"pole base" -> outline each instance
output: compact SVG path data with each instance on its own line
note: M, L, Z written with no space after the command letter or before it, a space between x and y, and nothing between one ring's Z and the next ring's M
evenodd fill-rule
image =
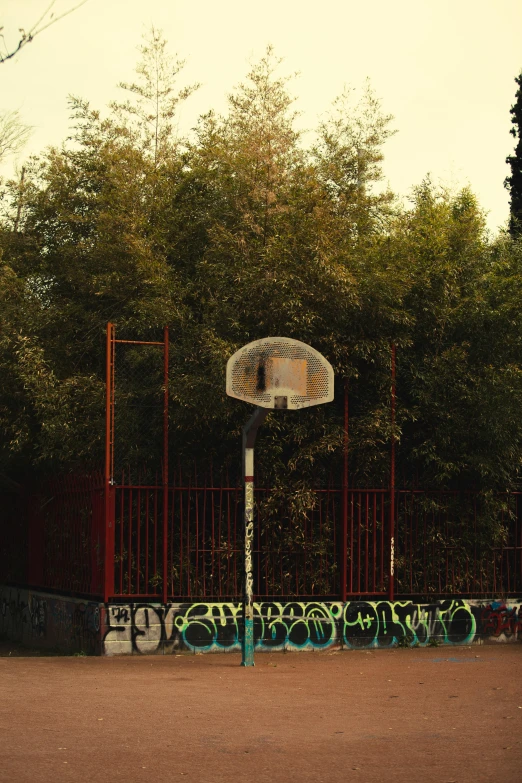
M250 618L245 618L244 625L244 636L242 642L242 657L241 666L248 667L254 666L254 621Z

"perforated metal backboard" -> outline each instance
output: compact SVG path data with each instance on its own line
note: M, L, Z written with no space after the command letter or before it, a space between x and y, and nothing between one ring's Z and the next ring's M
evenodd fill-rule
M240 349L228 360L226 378L226 391L229 396L266 408L299 409L332 401L334 397L334 374L331 365L320 353L310 346L297 340L280 337L268 337L248 344Z

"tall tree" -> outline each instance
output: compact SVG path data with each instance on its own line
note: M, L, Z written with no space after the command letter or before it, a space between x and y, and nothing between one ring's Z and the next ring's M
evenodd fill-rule
M217 448L230 449L230 436L236 439L242 413L225 398L222 374L227 357L243 343L270 334L284 334L311 343L331 359L340 377L357 373L356 363L380 351L388 362L390 336L401 320L400 309L402 274L391 268L376 238L363 249L355 247L351 231L356 198L360 222L380 224L378 211L384 213L388 200L370 191L379 173L372 168L380 160L378 147L385 137L377 107L364 117L345 115L345 123L358 121L361 167L359 192L348 191L344 199L346 208L341 210L323 174L322 164L304 148L294 123L295 116L289 78L281 74L281 62L270 47L231 96L227 116L206 115L200 124L197 139L189 151L188 163L199 193L206 192L206 237L187 281L192 315L178 344L179 353L172 361L179 378L172 386L188 443L192 440L197 446L210 427L221 435L213 440ZM265 452L275 475L287 465L317 464L317 460L333 453L340 441L337 423L327 411L311 411L296 419L274 419L266 426L264 437L273 439Z
M393 195L388 189L378 188L383 178L381 164L384 158L383 145L395 132L391 127L392 116L383 113L380 103L368 81L359 100L355 101L355 91L347 89L335 100L332 109L319 127L318 142L314 150L321 178L337 211L344 219L348 235L353 241L373 233L379 233L384 227L383 222L393 201Z
M167 42L161 31L152 26L144 38L144 43L139 48L141 57L136 67L137 80L133 82L121 82L118 86L133 96L122 102L112 102L111 106L133 138L151 156L156 168L173 150L177 141L175 126L176 115L180 103L188 98L200 86L196 84L179 89L175 83L186 62L170 55L167 49Z
M176 324L177 316L168 299L178 286L168 279L171 273L150 229L150 199L144 198L144 182L150 164L122 131L110 121L103 121L84 101L72 99L72 113L76 127L71 143L49 151L41 158L28 161L22 194L18 183L12 183L13 194L11 215L6 217L0 243L13 274L11 290L21 298L20 313L31 306L31 317L23 318L20 338L20 318L11 318L5 335L14 354L23 357L13 368L7 386L22 386L26 409L32 412L32 436L27 439L47 463L96 453L100 440L88 427L81 436L82 422L101 420L102 400L103 334L107 320L114 320L122 327L143 333L168 321ZM84 408L85 416L78 415L78 407Z
M406 482L415 477L423 485L501 489L516 486L520 478L520 451L522 443L522 429L517 412L522 404L522 357L520 353L520 320L515 303L520 286L520 263L512 243L504 241L492 246L488 240L484 215L469 187L455 193L435 187L428 179L415 189L413 209L401 216L392 237L409 268L411 284L403 305L410 318L409 343L400 350L398 365L399 415L402 431L399 453Z
M522 468L522 435L518 414L522 401L520 291L522 278L519 245L506 237L490 245L481 211L471 191L439 192L428 180L415 190L412 209L401 211L381 184L383 145L389 135L389 120L369 91L358 105L343 98L321 126L316 147L308 150L296 129L290 82L270 49L231 95L226 116L204 115L191 142L177 145L173 127L178 89L151 92L162 70L158 64L168 53L158 36L142 74L144 88L105 121L82 100L72 99L73 139L27 163L24 182L13 182L1 204L10 204L0 229L1 270L0 367L4 381L0 394L1 459L7 465L67 463L99 452L103 403L103 333L106 320L116 320L120 336L155 338L165 321L171 326L171 422L176 455L200 457L235 455L245 411L224 394L224 368L229 355L243 343L270 334L284 334L314 345L332 361L338 379L350 378L351 478L360 484L386 481L390 435L389 341L399 344L398 458L407 479L416 474L424 483L497 487L514 485ZM326 474L342 443L340 393L333 405L302 412L301 416L270 417L262 434L265 471L299 492L310 478ZM314 502L305 492L302 504Z
M518 87L515 96L516 100L510 110L512 127L510 131L517 141L514 154L507 157L506 161L509 165L512 173L505 180L505 185L510 192L510 213L509 230L513 239L522 233L522 72L514 79Z

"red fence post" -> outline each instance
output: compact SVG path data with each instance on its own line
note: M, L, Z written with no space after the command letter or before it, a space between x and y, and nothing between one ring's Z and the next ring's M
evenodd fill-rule
M390 555L389 590L389 600L394 601L394 583L395 561L395 424L396 402L396 346L392 343L391 350L391 442L390 487L390 524L389 533Z
M344 423L343 446L343 507L342 526L341 563L341 600L346 603L347 597L347 553L348 515L348 456L349 434L349 422L348 379L345 379L344 390Z
M89 476L90 487L91 520L91 594L96 597L104 594L104 539L105 519L104 506L105 490L102 476L98 473Z
M110 595L114 594L114 565L115 543L115 513L114 466L114 380L115 328L112 323L108 323L106 341L106 418L105 451L104 492L104 560L103 591L104 602L107 603Z
M167 325L164 329L164 398L163 421L163 592L162 598L164 604L167 603L168 595L168 459L169 445L168 441L169 427L168 417L169 389L168 383L169 379L169 331Z

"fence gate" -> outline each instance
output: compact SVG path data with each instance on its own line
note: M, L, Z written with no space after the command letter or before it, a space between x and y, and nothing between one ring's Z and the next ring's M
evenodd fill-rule
M168 510L168 401L169 333L165 326L163 341L117 340L115 326L109 322L107 329L106 389L105 480L106 484L105 601L117 595L138 598L146 597L167 602L168 545L167 538Z

